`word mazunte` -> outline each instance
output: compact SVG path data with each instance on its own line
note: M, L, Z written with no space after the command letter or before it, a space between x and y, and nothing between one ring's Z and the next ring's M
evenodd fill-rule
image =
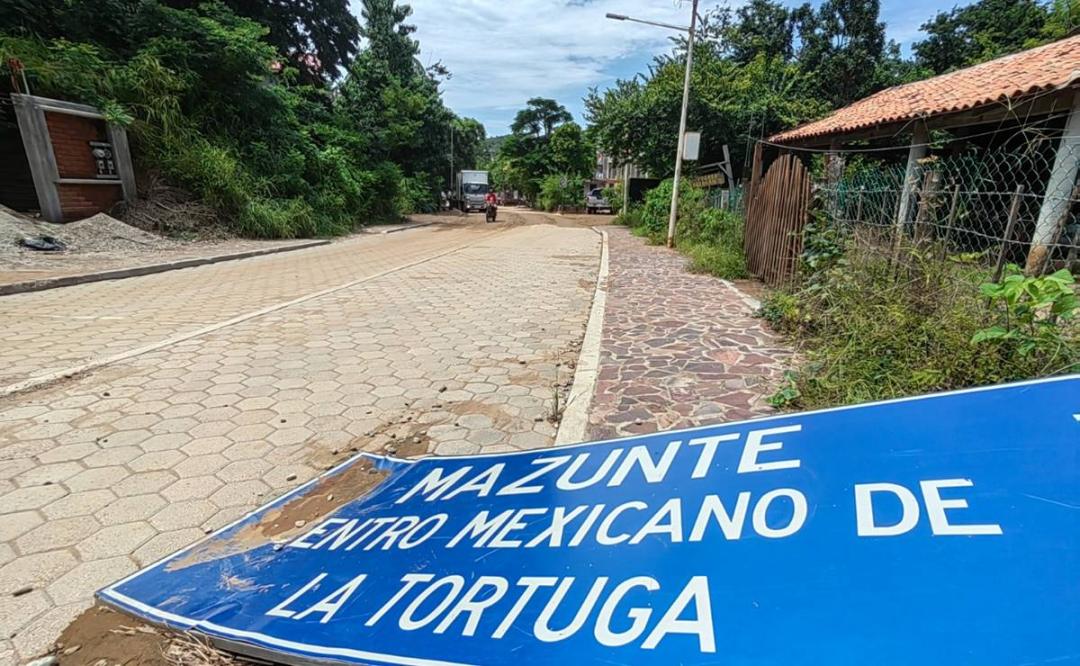
M663 482L677 462L686 464L680 455L692 457L691 479L704 479L712 470L720 445L742 439L742 433L735 432L689 439L685 444L682 440L670 440L656 459L646 444L611 449L588 478L576 478L595 452L585 451L575 454L545 456L533 459L529 472L508 479L507 462L498 462L476 473L471 465L461 467L446 475L444 467L437 467L395 501L400 505L417 495L427 502L451 500L464 494L478 497L541 494L553 480L555 489L565 492L573 492L602 484L613 488L620 487L637 469L645 483L654 484ZM784 444L781 440L766 441L767 438L803 431L801 424L774 428L750 430L745 437L736 473L744 474L800 468L801 460L797 458L778 459L775 453L763 460L761 454L783 450Z
M641 640L640 649L654 649L671 633L694 637L701 652L716 652L716 645L708 578L704 576L691 576L661 615L651 595L661 590L661 584L650 576L634 576L613 584L606 575L590 581L579 581L572 577L523 576L512 581L500 576L471 576L412 573L402 576L400 588L363 623L367 627L377 627L389 613L397 612L397 627L408 632L426 628L436 635L449 633L475 637L483 619L492 639L503 639L511 628L531 633L538 640L549 643L569 639L591 623L593 636L599 644L610 647L626 646ZM316 592L327 573L320 573L295 593L264 614L272 617L329 623L368 577L362 573L328 594ZM531 627L515 626L527 607L532 611L524 616L535 617ZM565 618L570 610L574 617L564 626L552 627L554 617ZM533 605L544 605L537 615ZM566 599L573 588L572 600ZM587 590L580 602L582 589Z

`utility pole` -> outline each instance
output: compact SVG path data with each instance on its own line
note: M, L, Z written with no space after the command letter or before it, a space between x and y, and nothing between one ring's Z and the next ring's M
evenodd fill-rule
M690 27L688 33L686 66L684 80L684 85L679 128L671 204L667 237L667 247L674 247L676 226L678 211L678 204L688 109L688 105L695 33L697 16L698 0L693 0Z
M452 120L450 126L450 154L449 158L450 170L448 191L454 191L454 129L453 129Z
M673 185L673 191L669 217L667 240L668 247L673 247L677 215L678 202L687 120L689 93L693 56L694 39L697 21L698 0L692 0L692 14L689 28L660 22L634 18L625 15L610 12L605 15L609 20L628 21L661 27L687 33L687 57L682 100Z

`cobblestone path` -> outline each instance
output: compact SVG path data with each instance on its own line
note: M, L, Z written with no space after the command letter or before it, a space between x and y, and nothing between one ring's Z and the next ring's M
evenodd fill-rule
M777 387L790 352L753 314L754 302L728 282L686 271L684 256L666 248L650 246L624 228L609 227L610 266L598 377L590 417L590 438L600 439L751 418L772 411L765 399Z

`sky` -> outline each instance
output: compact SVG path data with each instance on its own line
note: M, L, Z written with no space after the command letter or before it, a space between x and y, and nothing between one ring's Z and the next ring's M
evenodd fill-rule
M483 123L489 136L508 133L512 118L531 96L554 98L570 110L578 122L584 124L582 99L592 85L604 89L620 78L629 78L645 69L655 55L669 50L672 32L650 26L604 19L607 11L676 25L689 23L689 2L677 0L404 0L414 8L410 22L418 27L415 36L421 43L420 60L426 65L441 61L453 75L443 86L445 104L459 115L476 118ZM886 23L888 37L907 47L920 36L918 26L946 6L941 0L882 0L882 18ZM701 0L703 10L717 3ZM359 14L359 0L353 0L353 11ZM947 2L947 8L966 1Z

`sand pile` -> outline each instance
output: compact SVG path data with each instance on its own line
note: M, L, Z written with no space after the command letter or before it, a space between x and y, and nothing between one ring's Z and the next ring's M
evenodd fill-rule
M23 238L47 236L59 239L67 246L66 254L120 253L167 249L177 245L174 241L152 234L129 225L103 213L81 220L65 224L57 224L37 220L0 206L0 262L10 265L22 265L45 253L22 247L18 242Z

